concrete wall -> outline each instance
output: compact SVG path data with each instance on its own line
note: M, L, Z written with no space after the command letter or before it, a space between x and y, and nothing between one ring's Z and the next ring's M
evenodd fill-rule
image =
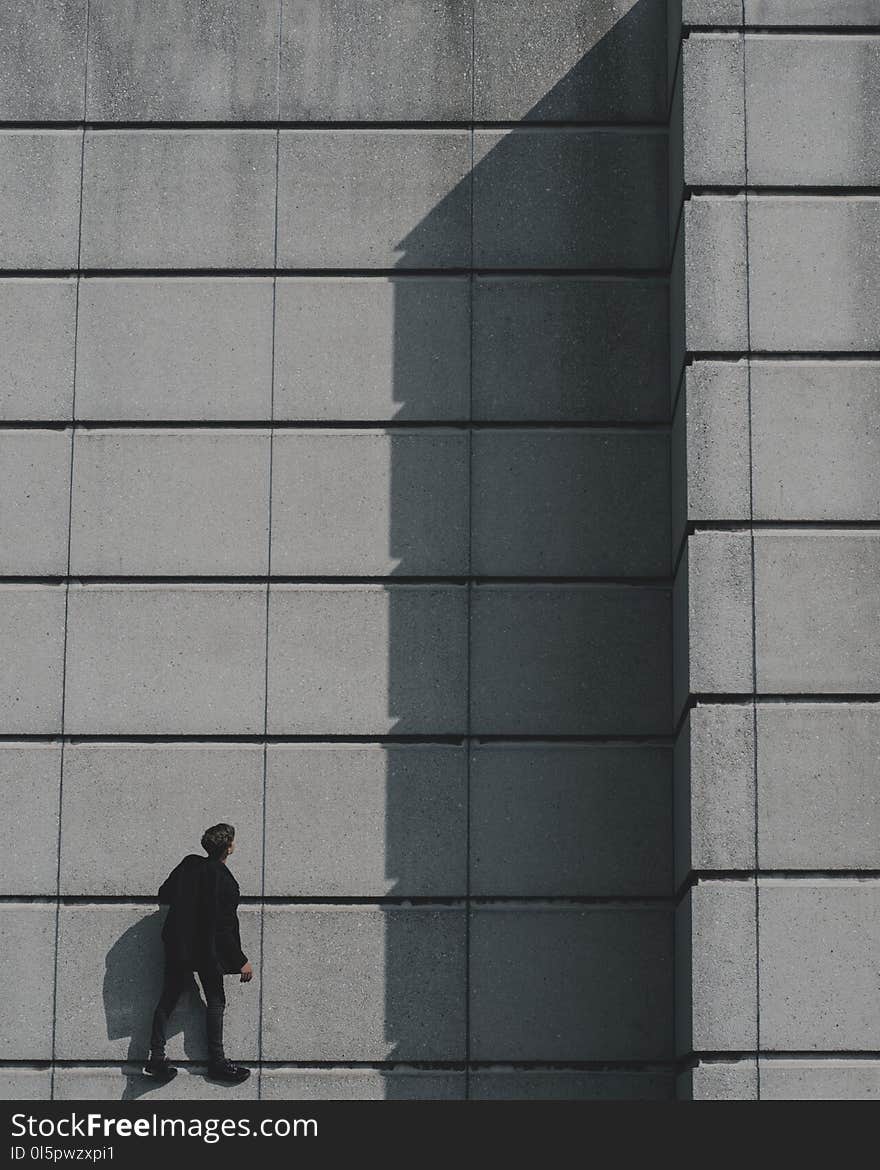
M868 0L749 0L727 4L685 0L672 140L684 144L671 169L677 242L673 276L673 554L676 567L675 748L677 928L677 1054L683 1065L679 1093L695 1099L875 1098L880 1090L876 973L880 955L880 806L876 769L880 746L880 665L876 637L880 605L880 497L876 455L880 432L880 198L880 138L874 113L880 78L880 8Z
M673 1088L670 407L668 324L668 73L664 0L447 0L252 0L44 0L4 5L0 18L0 651L0 781L15 842L2 853L2 1087L7 1096L111 1097L147 1091L137 1072L160 979L158 884L209 823L236 824L244 947L258 972L251 985L228 980L228 1054L258 1069L241 1092L266 1097L670 1097ZM182 1004L169 1054L186 1065L166 1096L220 1093L202 1079L204 1029L193 997ZM840 205L836 239L857 241L859 206Z

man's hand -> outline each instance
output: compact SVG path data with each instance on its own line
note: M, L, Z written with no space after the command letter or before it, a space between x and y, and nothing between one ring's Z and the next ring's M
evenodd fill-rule
M253 977L253 969L251 964L248 960L241 969L240 974L240 982L249 982Z

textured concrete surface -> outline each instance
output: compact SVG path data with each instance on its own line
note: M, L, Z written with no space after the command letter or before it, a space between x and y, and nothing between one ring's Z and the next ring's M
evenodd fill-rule
M267 278L152 278L142 277L85 279L80 283L77 334L76 416L89 420L140 421L268 419L271 411L272 280Z
M72 406L76 304L76 282L69 278L55 280L31 278L25 279L0 279L0 418L11 420L63 420L70 418Z
M70 269L76 266L82 133L74 130L5 130L0 131L0 171L4 179L0 194L0 252L5 269Z
M143 1060L134 1060L115 1065L60 1066L55 1073L55 1100L139 1100L145 1103L164 1100L180 1101L201 1100L257 1100L257 1082L252 1070L252 1077L240 1085L229 1086L208 1080L206 1076L207 1064L177 1064L178 1076L172 1083L161 1085L142 1074ZM179 1024L179 1020L175 1015L174 1023Z
M671 754L666 747L573 744L546 745L484 743L473 749L470 769L471 803L470 811L471 889L475 895L661 896L669 892L672 878L669 858Z
M544 1069L540 1070L517 1070L481 1068L472 1073L470 1079L470 1098L476 1100L670 1100L673 1094L673 1078L671 1073L658 1072L624 1071L611 1072Z
M811 25L848 26L877 25L877 12L875 0L745 0L745 18L748 25L771 25L796 26Z
M386 575L398 572L425 575L461 575L468 573L468 439L465 430L402 429L386 432L362 429L283 431L275 433L272 460L272 572L291 575Z
M472 911L470 929L470 1039L472 1059L520 1061L530 1054L546 1061L577 1060L576 1052L590 1051L595 1059L659 1060L670 1057L670 1023L662 1006L667 1001L672 977L672 926L669 911L661 908L478 906Z
M0 747L0 797L9 824L15 826L16 834L29 843L24 850L4 849L0 855L0 892L4 895L53 895L57 888L57 860L61 765L61 748L59 744L1 742Z
M10 121L77 120L83 117L86 47L85 43L87 0L42 0L37 5L30 0L9 0L0 13L0 77L4 78L0 98L0 119Z
M65 591L63 586L0 584L0 656L5 666L0 685L0 717L5 734L52 734L61 730L61 720Z
M520 733L566 735L620 733L624 727L635 734L663 734L670 724L670 592L667 588L598 586L479 585L473 590L472 609L471 714L473 730L483 734L515 734Z
M465 1072L415 1068L378 1068L358 1067L323 1069L268 1067L262 1073L262 1099L269 1100L459 1100L465 1097Z
M47 1060L52 1054L54 949L56 909L52 904L9 901L0 906L0 973L4 986L4 1027L0 1035L0 1058L7 1060Z
M299 1060L461 1060L465 1050L465 912L454 907L299 906L267 906L265 913L265 940L263 1058L276 1061L295 1051Z
M441 744L273 744L268 749L266 803L266 894L272 896L340 897L349 896L463 896L467 887L467 760L462 746Z
M47 1067L31 1068L19 1065L10 1065L0 1069L0 1099L5 1101L24 1100L49 1100L51 1093L51 1069Z
M700 1061L692 1068L681 1074L678 1079L677 1090L678 1099L690 1101L731 1100L756 1100L758 1093L758 1062L754 1057L740 1060L724 1061Z
M689 186L742 186L745 178L745 124L743 94L743 39L740 35L694 33L683 42L681 70L683 91L683 182ZM756 38L750 38L748 51L750 55L752 43Z
M760 1063L762 1092L762 1098L769 1100L877 1100L880 1096L880 1062L867 1058L812 1061L807 1058L795 1059L762 1059Z
M263 268L272 267L276 153L274 132L266 130L203 130L86 131L83 165L82 265L91 268Z
M286 0L282 25L280 115L285 120L463 121L471 116L472 64L472 5L470 0L448 0L440 5L413 4L407 0L388 0L381 4L364 4L356 0L331 0L317 8L310 0Z
M684 25L707 25L736 26L742 24L742 0L681 0L680 6Z
M151 430L140 427L135 429L89 430L77 436L73 472L70 548L71 573L108 576L171 575L255 575L267 569L269 502L269 430L252 430L243 433L224 429Z
M0 575L61 576L67 572L67 542L66 537L69 496L71 431L0 429Z

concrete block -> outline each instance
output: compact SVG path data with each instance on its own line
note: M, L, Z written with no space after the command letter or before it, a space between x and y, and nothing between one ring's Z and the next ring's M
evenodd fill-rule
M623 132L574 128L552 129L524 127L511 130L478 130L474 132L473 202L474 206L474 262L476 266L645 269L664 267L666 247L666 136L646 131Z
M672 549L674 558L685 536L687 521L720 520L748 520L750 515L749 371L745 361L725 362L697 361L685 369L674 421L671 446L672 492Z
M473 1100L579 1100L586 1101L631 1100L672 1100L674 1082L671 1074L657 1071L584 1071L549 1069L532 1069L478 1068L471 1072L469 1097Z
M398 585L281 585L272 585L269 600L268 725L270 734L370 734L405 733L438 734L462 732L466 721L467 593L464 586Z
M880 1062L870 1058L833 1059L829 1058L813 1060L804 1057L788 1059L778 1058L761 1058L761 1096L763 1100L810 1100L814 1101L845 1100L880 1100Z
M467 761L462 746L441 744L271 744L267 756L265 893L270 896L360 897L369 896L460 896L466 892Z
M81 162L82 132L77 130L7 130L0 131L0 171L4 179L0 194L0 254L6 269L71 269L77 267L80 174Z
M4 5L0 17L0 75L5 79L0 97L0 119L12 121L74 121L83 118L85 80L87 0L20 0Z
M281 131L278 188L278 265L285 267L321 268L464 267L470 263L470 134L463 130L346 129Z
M66 720L66 730L75 734L258 734L264 727L265 587L240 585L165 585L71 585L69 597Z
M872 362L754 362L751 370L755 513L757 519L806 520L880 520L880 471L876 453L880 438L880 366Z
M475 276L473 294L473 409L475 419L542 420L549 422L665 420L668 416L667 383L668 346L667 329L668 303L666 286L661 282L634 278L608 279L575 277L507 276Z
M741 1051L753 1049L757 1044L756 892L754 880L729 881L700 881L685 894L675 913L676 1050L679 1057L700 1052Z
M63 576L67 571L67 559L71 431L0 429L0 574L8 576Z
M681 0L683 25L728 26L742 26L742 0Z
M762 878L759 902L761 955L760 1006L762 1048L769 1051L876 1051L880 1045L880 1022L876 1010L877 970L880 963L880 883L876 880L817 879L803 880Z
M880 602L880 533L874 531L840 530L788 531L770 529L755 533L755 587L757 682L759 693L876 693L880 658L880 648L872 634Z
M4 1027L0 1033L0 1058L7 1060L48 1060L52 1054L52 1030L55 929L56 910L52 904L6 902L0 908L0 974L4 987Z
M470 278L462 276L401 276L365 277L278 278L276 292L275 374L274 407L276 420L466 419L469 408L470 347Z
M39 1067L31 1068L20 1066L8 1066L0 1070L0 1099L5 1101L20 1100L36 1100L49 1101L51 1096L51 1071L49 1067Z
M95 121L268 120L277 117L279 0L253 0L244 7L231 0L209 0L194 6L168 0L90 0L89 36L88 118Z
M263 1008L263 1060L284 1060L296 1053L298 1061L461 1060L465 1052L465 923L463 910L454 907L286 906L271 905L265 908L265 962Z
M868 186L880 183L880 134L875 113L880 95L880 40L875 36L783 36L749 36L746 56L749 130L749 181L771 185Z
M472 437L472 523L473 573L491 576L609 576L658 577L669 573L669 435L658 431L581 431L531 428L475 431Z
M441 5L412 4L407 0L390 0L378 5L360 3L356 0L331 0L318 8L309 0L286 0L282 27L280 116L286 120L340 121L467 121L471 116L472 5L466 0L449 0Z
M157 1100L185 1101L192 1100L220 1100L228 1097L234 1100L256 1100L258 1089L257 1069L252 1069L252 1077L240 1085L229 1086L208 1080L205 1074L207 1070L206 1064L178 1064L178 1075L172 1083L161 1085L143 1075L143 1060L125 1062L120 1066L61 1066L55 1069L55 1100L142 1100L145 1104ZM194 1018L191 1026L194 1033L198 1025Z
M670 1056L672 1037L672 917L666 909L552 904L541 907L477 906L472 910L470 929L470 1058L478 1061L663 1060Z
M252 574L266 573L268 552L270 443L268 430L122 429L79 431L75 447L71 531L71 572L77 574L136 576Z
M63 420L70 418L73 389L74 345L76 307L76 283L74 279L0 279L0 419L19 420Z
M276 148L272 130L187 130L90 131L86 132L83 181L82 266L98 268L267 268L272 266Z
M747 25L767 25L796 26L811 25L872 26L877 24L877 14L876 0L745 0L745 19Z
M292 575L465 575L468 570L469 443L466 431L434 428L396 429L392 432L361 429L277 431L272 444L272 573Z
M30 585L0 585L0 658L5 666L0 687L0 734L52 734L61 731L61 722L65 602L64 586Z
M745 145L743 83L743 39L741 34L690 34L682 46L683 107L684 125L684 183L689 186L743 186L745 182ZM749 181L757 181L751 170L752 136L749 140Z
M270 419L271 403L272 280L264 278L135 278L86 278L80 284L77 353L77 416L89 420L137 421Z
M0 799L7 821L19 841L27 843L27 847L4 851L0 856L0 891L5 896L54 895L57 889L58 824L61 774L61 744L1 742L0 747Z
M670 728L670 591L666 588L592 585L550 586L524 585L477 585L472 591L471 632L471 714L473 734L665 734Z
M824 196L754 196L749 200L751 336L752 347L756 350L813 352L820 351L866 351L880 348L880 198L865 196L848 198Z
M687 715L674 749L675 829L675 886L680 886L692 871L749 869L755 866L755 834L754 724L751 704L712 705L697 704Z
M665 3L661 0L617 0L598 6L588 0L543 0L477 0L475 11L475 119L480 120L559 120L658 122L665 118L666 52Z
M754 1057L728 1061L698 1061L696 1065L679 1076L676 1095L679 1100L696 1101L757 1100L758 1090L757 1062Z
M167 910L156 911L141 905L104 903L62 905L60 915L56 1015L56 1057L62 1060L142 1061L148 1053L152 1015L161 991L164 951L160 933ZM260 978L260 916L258 908L239 907L242 947L256 971L254 982L242 983L236 975L225 978L224 1048L231 1060L254 1061L258 1052L259 1002L256 980ZM206 1061L204 998L195 975L191 986L183 992L170 1022L167 1051L170 1060Z
M65 749L61 861L61 893L68 896L155 896L161 882L186 853L201 853L200 837L208 826L222 821L236 826L236 848L230 863L244 896L260 894L261 884L263 748L259 745L178 743L126 744L71 743ZM151 825L151 849L133 849L133 825Z
M752 554L750 533L744 531L698 531L689 537L676 575L674 631L674 706L676 714L681 712L689 696L749 692L753 689L752 604Z
M880 794L877 787L877 761L880 756L880 708L874 704L783 704L758 707L758 812L759 846L762 867L771 869L880 870Z
M670 816L671 754L668 748L655 746L483 744L471 751L470 788L471 893L478 896L664 896L671 892Z
M350 1067L337 1068L268 1067L262 1071L261 1098L267 1100L460 1100L465 1096L465 1073L461 1071L401 1067L391 1068Z

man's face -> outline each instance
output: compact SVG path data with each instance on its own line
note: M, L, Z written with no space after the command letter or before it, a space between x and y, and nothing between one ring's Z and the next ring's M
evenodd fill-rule
M235 843L234 838L230 843L228 849L227 856L233 852L235 848Z

